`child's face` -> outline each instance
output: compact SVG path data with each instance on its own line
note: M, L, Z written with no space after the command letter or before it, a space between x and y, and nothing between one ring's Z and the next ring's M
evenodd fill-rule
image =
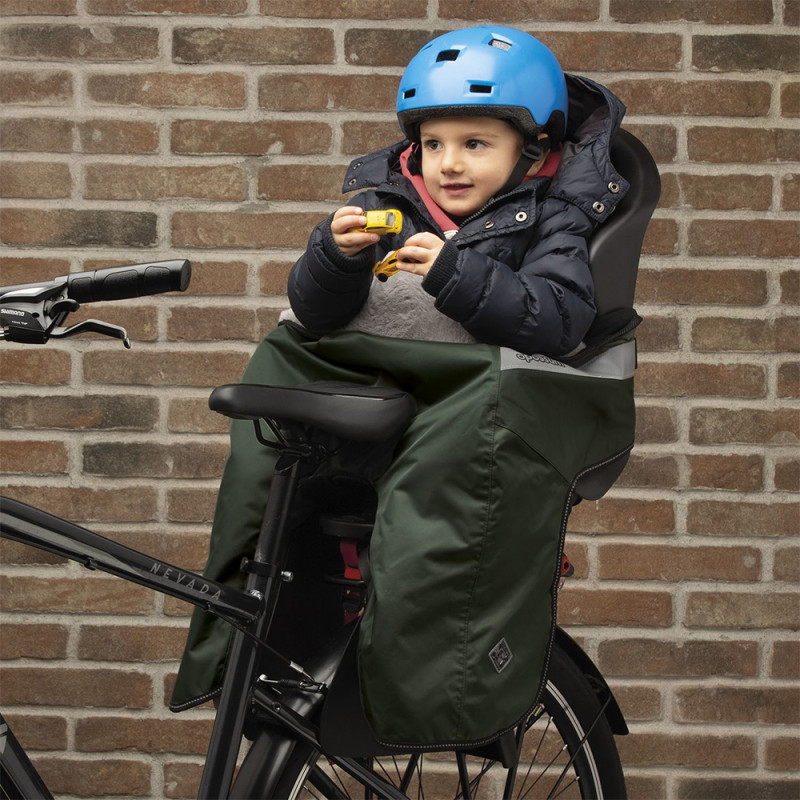
M505 185L521 153L523 141L523 135L510 122L492 117L470 116L434 119L423 122L420 127L422 161L421 170L425 185L433 200L448 214L459 217L468 216L478 211ZM541 166L543 160L533 166L528 174L534 174Z

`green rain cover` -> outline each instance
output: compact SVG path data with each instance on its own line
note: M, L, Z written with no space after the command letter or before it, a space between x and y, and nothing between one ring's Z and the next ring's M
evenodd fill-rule
M389 745L430 748L474 744L490 740L519 721L536 701L545 670L555 624L556 592L566 522L578 475L630 449L634 432L633 375L636 343L630 337L583 357L579 366L494 346L399 340L346 331L311 340L293 326L283 325L259 344L242 382L287 385L334 380L400 387L414 396L419 411L390 458L360 456L358 464L333 464L369 477L377 493L376 521L370 548L371 580L359 635L359 666L364 710L377 739ZM276 456L256 442L251 423L232 422L232 450L222 479L205 575L241 587L240 559L254 549ZM228 626L199 610L194 614L170 708L187 708L215 695L221 682L230 635Z

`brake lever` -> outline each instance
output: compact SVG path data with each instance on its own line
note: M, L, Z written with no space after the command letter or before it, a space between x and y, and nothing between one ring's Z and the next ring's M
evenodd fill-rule
M88 319L70 326L66 328L58 327L53 328L49 333L50 338L66 338L90 332L97 333L122 340L123 344L128 349L132 348L126 330L122 327L94 319Z

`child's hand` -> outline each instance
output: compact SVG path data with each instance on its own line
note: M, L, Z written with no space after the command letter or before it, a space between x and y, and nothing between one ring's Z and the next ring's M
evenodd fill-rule
M420 232L408 238L403 247L397 250L397 267L403 271L425 276L429 271L446 242L434 234L427 232Z
M341 252L348 257L353 257L367 247L377 242L380 238L377 234L364 232L357 229L366 224L366 219L361 208L353 206L339 208L335 213L331 223L331 230L334 241Z

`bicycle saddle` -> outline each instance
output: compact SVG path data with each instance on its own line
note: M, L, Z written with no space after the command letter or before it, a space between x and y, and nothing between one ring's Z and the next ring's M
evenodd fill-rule
M341 382L317 382L290 387L250 384L231 384L218 387L210 395L209 408L230 418L249 420L270 419L280 423L304 423L344 439L367 442L381 442L397 437L405 430L416 412L415 400L407 393L391 387L370 386Z

